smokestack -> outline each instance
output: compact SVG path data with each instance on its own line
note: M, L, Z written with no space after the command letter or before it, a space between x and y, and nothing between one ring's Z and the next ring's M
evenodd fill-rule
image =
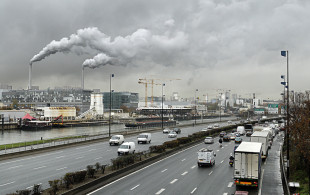
M29 68L29 79L28 90L31 90L32 88L32 63L30 63Z
M81 86L82 90L84 90L84 67L82 67L82 73Z

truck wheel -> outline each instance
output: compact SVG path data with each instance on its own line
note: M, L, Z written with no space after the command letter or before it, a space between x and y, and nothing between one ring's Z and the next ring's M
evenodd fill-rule
M151 143L151 140L148 142Z
M113 144L109 143L110 146Z

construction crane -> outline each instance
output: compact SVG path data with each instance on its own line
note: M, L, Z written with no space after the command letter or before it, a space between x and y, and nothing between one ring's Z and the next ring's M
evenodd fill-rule
M151 98L151 106L153 106L153 100L154 102L153 98L154 100L153 91L154 85L162 85L162 83L155 83L154 80L171 81L176 80L180 80L182 79L172 78L165 78L161 79L155 78L148 79L146 78L142 78L144 79L139 79L138 83L140 84L144 84L145 86L145 107L147 107L147 97L148 99L147 92L148 84L151 84L152 91Z

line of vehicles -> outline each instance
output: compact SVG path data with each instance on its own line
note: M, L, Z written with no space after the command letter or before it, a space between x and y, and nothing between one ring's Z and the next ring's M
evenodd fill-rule
M227 141L234 140L236 143L241 143L235 146L233 153L234 155L230 157L229 165L234 167L234 171L233 176L236 186L249 186L258 188L261 176L261 169L262 161L268 157L268 150L272 147L273 139L280 130L283 129L283 124L273 121L273 123L266 123L262 125L258 125L246 124L239 126L234 130L230 133L227 134L225 131L220 132L219 136L223 141ZM215 161L215 155L214 151L207 148L203 148L198 151L198 166L207 165L213 166ZM206 137L204 141L205 144L214 144L214 137ZM250 137L250 141L244 142L242 140L242 136ZM219 141L220 145L221 147L221 141Z

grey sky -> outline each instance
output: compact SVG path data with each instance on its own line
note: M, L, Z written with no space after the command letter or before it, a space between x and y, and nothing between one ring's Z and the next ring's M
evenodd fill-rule
M162 0L122 0L84 0L55 0L51 1L29 0L24 1L10 0L1 0L0 5L0 83L12 85L14 89L26 89L28 84L28 71L29 61L53 40L57 41L76 33L80 29L91 27L97 27L100 32L110 37L113 43L115 37L123 37L130 36L140 29L145 29L157 38L147 45L147 50L143 47L135 50L135 55L128 58L122 45L117 48L121 53L116 52L115 48L110 48L113 54L124 54L126 61L120 65L105 65L95 69L85 68L85 88L109 91L109 74L114 73L112 86L115 91L126 91L139 92L140 96L144 96L144 86L138 84L138 78L178 78L182 80L172 81L155 80L166 83L165 92L169 95L176 90L183 97L193 97L195 89L199 89L197 96L205 94L216 96L216 89L226 89L248 98L250 93L256 93L259 97L279 99L283 88L280 84L280 74L286 74L286 58L280 56L280 50L289 50L290 64L290 89L297 91L309 90L310 76L309 56L310 24L310 2L306 0L262 0L258 1L240 0L174 0L170 1ZM100 51L87 47L75 47L64 53L60 52L51 55L40 61L33 63L33 85L39 85L41 89L58 86L80 86L82 65L85 60L94 58ZM162 95L160 86L154 86L154 95ZM125 60L121 57L112 56L119 60ZM125 51L131 51L132 47Z

